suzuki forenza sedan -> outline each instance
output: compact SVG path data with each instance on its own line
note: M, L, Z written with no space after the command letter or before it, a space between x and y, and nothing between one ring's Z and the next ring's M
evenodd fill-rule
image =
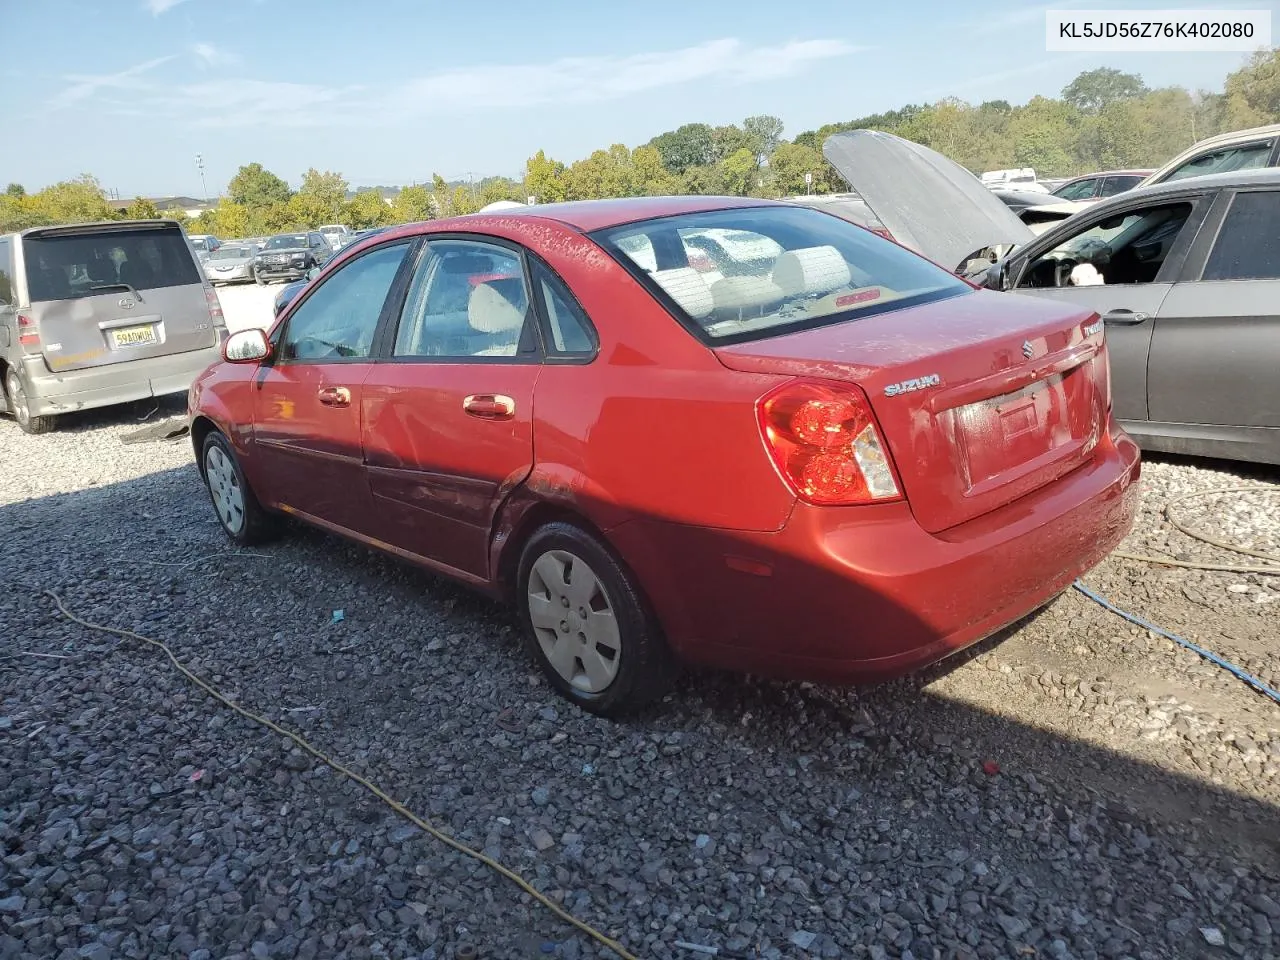
M270 330L239 331L191 389L192 441L222 526L241 545L264 537L279 514L298 518L515 602L533 655L562 695L595 713L616 713L662 692L676 660L835 684L892 677L942 658L1035 611L1108 553L1129 530L1136 509L1139 450L1112 419L1105 335L1096 315L1062 304L983 291L886 239L824 212L764 200L685 197L583 202L409 225L344 249L282 312Z

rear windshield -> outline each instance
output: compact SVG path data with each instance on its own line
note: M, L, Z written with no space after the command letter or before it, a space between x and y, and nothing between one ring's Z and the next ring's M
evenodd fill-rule
M29 294L32 302L59 300L96 295L115 289L133 287L136 291L202 283L183 233L175 229L143 229L124 231L105 231L100 233L25 237L24 253Z
M192 245L196 250L203 251L208 251L208 242L206 238L200 237L202 238L192 238L190 241Z
M712 342L740 342L920 304L968 292L972 288L953 275L897 245L845 220L806 208L773 206L687 214L639 222L598 232L592 236L622 262L695 333Z
M303 235L283 235L272 237L266 244L266 249L289 249L308 246L307 236Z

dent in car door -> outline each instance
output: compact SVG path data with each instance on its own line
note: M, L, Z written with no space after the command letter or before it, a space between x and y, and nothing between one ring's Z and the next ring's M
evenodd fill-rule
M488 579L488 545L494 517L505 496L533 469L533 391L542 366L521 253L486 239L454 237L430 240L423 249L394 336L388 331L390 358L376 367L364 388L364 447L368 480L379 525L378 538L472 580Z
M1204 244L1203 267L1189 261L1200 279L1176 284L1166 301L1155 328L1149 372L1151 417L1154 421L1234 427L1247 431L1233 438L1248 443L1270 441L1272 458L1280 455L1280 433L1248 435L1249 428L1280 428L1280 257L1280 243L1274 226L1280 221L1280 191L1262 190L1223 195L1219 201L1221 225L1215 232L1211 221ZM1227 439L1232 435L1218 431L1212 439Z

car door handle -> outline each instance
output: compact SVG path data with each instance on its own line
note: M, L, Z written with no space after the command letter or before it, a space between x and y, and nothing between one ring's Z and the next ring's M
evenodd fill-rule
M349 407L351 403L351 393L347 387L323 387L318 392L319 402L325 405L336 407Z
M497 420L511 419L515 414L515 401L510 397L504 395L488 394L468 395L463 402L463 411L469 415L484 419Z
M1104 322L1110 324L1140 324L1149 319L1149 314L1142 312L1125 309L1117 309L1108 312L1102 316Z

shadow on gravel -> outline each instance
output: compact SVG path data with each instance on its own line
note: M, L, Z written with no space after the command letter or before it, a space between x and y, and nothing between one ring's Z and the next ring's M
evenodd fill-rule
M947 671L979 667L970 661L999 644L1009 630L917 676L873 687L846 691L698 671L690 673L666 703L625 724L586 720L586 738L604 748L633 749L636 737L695 730L707 721L752 745L761 764L799 767L817 796L855 784L865 794L891 789L914 764L949 757L958 776L977 782L1030 774L1051 792L1083 804L1102 798L1115 819L1169 830L1206 851L1228 843L1242 859L1280 870L1280 808L1156 767L1114 751L1053 735L1028 722L1014 722L941 697L930 688ZM240 630L258 627L274 640L279 656L232 664L213 661L200 645L183 646L185 623L167 619L165 593L187 593L175 573L143 565L136 567L140 593L112 608L111 621L171 641L180 655L197 658L205 674L225 673L250 708L278 708L255 683L276 670L268 685L297 683L288 700L328 709L327 735L336 735L344 722L363 724L365 735L383 726L379 712L411 699L417 684L449 684L450 654L466 655L472 675L486 675L487 710L497 717L529 700L531 667L510 638L514 618L492 603L461 588L315 531L290 528L261 564L224 570L213 584L246 619ZM85 610L85 590L95 590L101 616L101 580L132 559L166 559L175 565L192 556L227 551L194 466L152 474L132 481L0 507L0 562L22 580L42 570L43 585L60 590L71 610ZM369 632L364 647L347 651L348 672L334 673L331 649L322 649L315 624L271 622L279 597L287 590L299 591L319 610L333 598L309 596L308 576L356 585L375 605L406 605L420 621L471 632L464 652L455 646L427 661L420 650L401 650L418 638ZM425 783L442 776L422 754L398 758L399 775L417 775ZM535 696L564 715L566 706L543 684ZM434 674L406 675L404 664L433 664ZM21 650L22 636L9 636L0 657ZM320 681L297 676L313 661ZM999 764L1000 774L982 773L986 760ZM104 533L103 517L114 517L113 534ZM141 596L147 598L148 609L131 611ZM398 657L402 667L386 670L385 663ZM429 735L448 736L448 728L435 728ZM157 657L154 670L171 670Z
M89 432L106 427L121 425L127 426L132 425L142 426L153 421L184 414L186 410L187 394L179 393L64 414L58 416L54 433L47 435L52 443L60 435L73 435ZM6 416L5 420L13 421Z

